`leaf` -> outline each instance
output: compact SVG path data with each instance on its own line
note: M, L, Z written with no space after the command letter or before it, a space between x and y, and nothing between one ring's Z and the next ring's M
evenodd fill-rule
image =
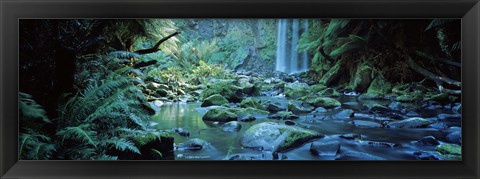
M76 127L67 127L59 131L56 135L60 136L64 136L62 138L62 143L63 143L65 139L69 139L74 140L88 144L90 144L96 147L95 139L97 132L89 130L87 130L88 126L88 124L84 124Z
M111 139L110 139L106 142L112 144L113 144L117 150L124 151L128 150L133 152L137 154L141 154L140 150L134 145L134 143L128 140L121 138L120 139L116 137Z

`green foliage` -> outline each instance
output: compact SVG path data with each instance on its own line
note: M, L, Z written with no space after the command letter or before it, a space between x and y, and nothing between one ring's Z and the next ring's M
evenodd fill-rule
M67 127L57 132L56 136L61 136L62 138L62 143L67 139L72 139L72 140L92 145L92 146L97 147L96 141L95 140L97 133L96 131L93 131L89 129L89 125L88 124L84 124L79 126L73 127Z
M19 113L22 119L32 119L34 120L39 119L43 122L50 123L50 121L46 115L46 113L44 109L38 104L33 100L31 95L25 93L19 92Z
M134 143L128 140L123 138L113 137L113 138L106 140L107 145L108 144L111 144L116 150L123 151L128 151L126 150L133 152L137 154L141 154L139 149L136 147Z

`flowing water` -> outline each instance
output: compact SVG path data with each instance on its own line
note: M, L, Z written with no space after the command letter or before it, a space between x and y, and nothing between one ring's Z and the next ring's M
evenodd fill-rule
M345 120L327 119L319 120L322 116L304 115L295 120L296 125L323 133L326 137L314 140L323 142L336 140L341 143L341 152L351 151L364 152L390 160L415 160L413 152L422 150L425 151L434 151L436 147L430 146L421 146L413 144L412 142L429 135L433 136L440 141L444 140L445 133L441 131L431 128L397 129L387 128L367 128L357 127L351 124L349 120ZM282 120L269 119L267 118L258 119L252 122L240 122L242 126L241 130L237 132L226 132L221 129L220 124L216 124L202 120L202 116L208 110L205 108L201 108L199 103L175 103L163 105L153 118L153 123L159 123L154 126L158 129L165 130L176 128L182 128L190 132L190 136L186 137L176 134L174 137L176 146L190 139L199 138L208 141L213 147L197 151L179 150L175 151L176 160L222 160L230 157L235 154L260 155L265 155L261 152L250 149L245 149L240 146L239 140L243 133L252 125L262 122L270 122L283 123ZM313 155L309 152L311 141L289 151L279 153L288 157L288 160L330 160L335 158L335 156L319 156ZM357 141L339 138L339 135L353 133L362 134L362 140L388 142L398 144L400 147L387 147L383 146L362 144ZM354 98L344 97L339 98L342 103L352 101L357 101L359 106L370 103L387 104L391 101L374 101L370 100L360 101ZM338 109L325 113L326 116L334 114L341 109ZM453 126L460 126L460 121L457 121ZM358 106L350 106L351 109L356 109Z
M276 62L276 71L279 71L291 74L306 71L308 68L308 52L299 52L297 49L299 38L302 33L308 30L308 20L303 20L303 28L299 27L301 22L299 19L278 19L277 36Z

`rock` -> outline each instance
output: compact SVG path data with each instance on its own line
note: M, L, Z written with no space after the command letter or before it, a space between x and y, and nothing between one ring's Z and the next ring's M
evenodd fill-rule
M233 113L226 110L225 109L213 108L214 109L210 109L202 118L203 120L208 121L209 121L228 122L237 120L237 116Z
M451 133L452 132L461 131L461 127L452 126L454 127L449 127L446 131L446 132Z
M288 126L283 124L279 124L271 122L262 122L264 123L259 123L252 126L246 131L240 139L240 143L243 147L256 149L265 150L276 152L282 151L298 146L311 139L324 137L324 135L314 131L309 130L294 126Z
M460 120L462 116L461 114L447 114L441 113L443 114L438 114L437 117L439 120L440 121L456 120Z
M345 134L338 136L341 138L347 139L348 140L352 140L356 139L361 140L362 138L363 137L359 134L355 134L349 133L351 134Z
M441 154L440 154L437 152L431 152L421 151L417 151L413 153L413 154L417 160L442 160Z
M389 121L394 120L388 117L384 117L378 116L371 114L358 113L354 113L353 116L356 119L365 119L377 121Z
M344 69L343 67L345 62L344 58L336 61L335 65L330 68L322 77L319 81L319 83L323 85L330 86L335 82L339 81L337 80L344 74L342 73Z
M328 110L322 107L318 107L314 109L310 114L316 114L328 112L326 111Z
M231 112L237 115L238 118L238 116L247 115L252 115L256 118L261 118L268 117L266 116L270 113L267 111L266 111L250 107L246 107L248 108L230 108L226 110L230 112Z
M306 114L313 110L313 107L307 106L309 107L302 106L301 103L303 102L299 101L289 101L288 108L288 110L294 113L295 114Z
M284 125L291 125L289 126L294 125L295 125L295 122L294 122L290 120L286 120L284 123L286 124Z
M227 160L273 160L275 159L272 153L273 152L264 151L260 154L234 154Z
M432 123L432 122L426 119L418 117L412 117L414 118L409 118L404 120L393 122L388 123L386 126L388 128L417 128L424 127Z
M368 89L370 85L373 80L372 75L373 69L372 71L371 65L370 65L366 63L363 63L359 65L355 74L353 78L353 88L354 90L362 92Z
M436 145L436 150L441 153L444 154L461 155L462 155L462 151L461 146L456 144L452 144L444 143L445 144L441 144L437 146Z
M338 157L337 156L336 160L387 160L383 158L378 156L373 155L366 153L353 151L349 151L342 154Z
M241 127L242 127L241 124L236 121L231 121L226 123L221 126L222 130L228 132L233 132L240 131Z
M387 142L379 141L357 141L361 144L362 144L374 147L385 147L392 148L400 146L399 144Z
M345 120L350 119L354 117L354 111L351 109L347 109L343 110L334 115L334 118L342 120Z
M453 112L459 114L463 113L462 112L462 107L461 103L456 103L454 107L452 109Z
M387 80L386 81L382 75L377 75L368 88L367 93L363 94L362 96L372 99L378 98L377 99L387 95L387 93L391 92L392 88L392 85Z
M285 96L291 98L296 99L307 95L311 93L312 92L308 90L309 85L305 83L296 82L292 83L287 83L284 88Z
M177 95L181 95L182 96L187 94L181 89L177 89Z
M228 103L228 100L224 97L218 94L214 94L206 98L201 105L201 107L206 107L216 105L220 105L218 106Z
M448 142L456 144L461 144L462 142L462 138L461 131L456 131L449 133L445 138L447 141Z
M311 98L311 96L307 96L303 98L304 101L311 105L315 107L323 107L328 109L330 108L334 108L340 106L341 104L340 102L332 98L324 97L319 97Z
M332 88L326 88L328 89L324 89L318 92L317 95L322 96L332 97L336 97L340 96L340 93L334 89Z
M426 127L433 128L439 130L443 130L449 127L444 123L442 122L438 122L431 124Z
M329 142L313 142L310 147L310 152L314 155L336 155L340 150L340 142L336 141L331 141Z
M358 107L361 105L357 102L346 102L341 104L343 105L341 106L344 106L348 108L359 109Z
M388 107L393 110L400 111L406 107L401 103L399 102L393 102L389 104Z
M412 117L420 117L421 115L414 111L410 111L404 115L407 115L405 116Z
M416 140L416 144L421 145L432 146L436 146L440 144L433 136L427 136L425 137L424 137L421 139L417 141Z
M189 132L182 128L175 128L174 131L180 135L186 137L190 136L190 132Z
M177 148L177 150L200 150L208 148L213 148L210 143L204 140L198 138L194 138L187 141L182 144L180 144Z
M219 94L226 98L229 102L235 102L233 103L240 102L243 98L243 89L236 85L234 80L220 80L208 86L208 88L203 91L202 98L203 99L215 94Z
M158 87L160 84L153 82L149 82L151 83L147 83L146 88L147 86L147 89L154 91L156 91Z
M265 110L261 104L256 100L254 100L251 98L247 98L243 100L240 104L241 107L245 108L250 107L262 110Z
M159 89L155 91L155 94L159 96L160 97L167 97L168 93L168 91L163 89Z
M280 111L274 114L269 115L268 118L276 119L287 120L297 119L300 117L296 115L289 111Z
M272 112L286 111L287 107L286 109L285 107L278 104L272 103L268 103L266 109L271 112Z
M357 127L364 128L382 128L383 126L384 125L375 122L360 120L353 120L352 123L354 125Z
M250 114L246 114L242 115L237 115L238 120L244 122L248 122L255 121L256 119L256 117L254 115Z

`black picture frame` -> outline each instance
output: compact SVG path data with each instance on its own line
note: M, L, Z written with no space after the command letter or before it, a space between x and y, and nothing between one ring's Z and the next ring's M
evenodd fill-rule
M480 105L479 73L480 65L480 4L478 0L333 0L222 0L168 0L154 1L146 0L140 1L130 0L126 1L90 0L41 0L37 1L25 0L0 0L1 33L0 88L0 178L121 178L192 178L196 177L205 178L473 178L480 178L480 140L479 136ZM463 161L318 161L111 161L18 161L17 149L18 125L18 102L18 18L186 18L280 18L285 17L312 18L316 17L329 18L462 18L462 111Z

